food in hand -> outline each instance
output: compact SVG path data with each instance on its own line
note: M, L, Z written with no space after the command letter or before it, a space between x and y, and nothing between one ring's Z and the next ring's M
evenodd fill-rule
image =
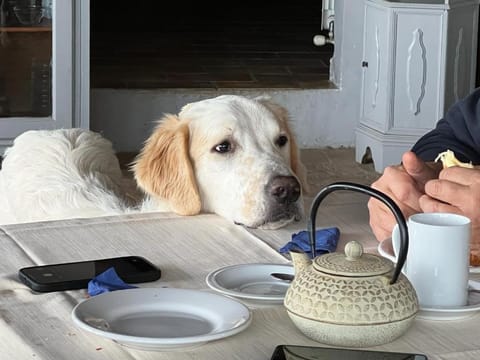
M465 163L458 160L455 156L454 152L450 150L446 150L446 151L441 153L436 157L435 161L441 161L444 169L450 167L454 166L458 166L468 168L472 168L474 167L471 162L469 163Z
M441 161L444 169L449 167L456 166L467 168L474 168L471 162L469 163L465 163L458 160L455 156L454 152L448 149L447 151L440 153L434 161ZM471 250L470 255L470 266L480 266L480 251L476 250Z

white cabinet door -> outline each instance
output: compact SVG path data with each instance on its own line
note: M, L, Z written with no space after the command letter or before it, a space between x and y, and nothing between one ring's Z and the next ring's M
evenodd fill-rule
M410 134L420 136L434 127L436 122L443 116L443 98L445 78L445 58L446 42L444 28L446 24L445 18L447 14L444 10L423 12L416 9L397 9L394 13L396 31L394 32L396 40L392 49L395 54L395 61L392 70L395 75L392 94L393 114L390 118L387 131L400 134Z
M386 166L399 163L404 152L410 149L420 137L434 127L437 122L454 102L463 97L473 90L475 83L478 25L478 0L462 1L435 0L427 3L413 0L404 1L365 0L364 47L361 112L356 132L356 160L360 163L369 149L377 171L382 172Z
M391 50L389 49L390 21L391 15L388 9L373 5L365 7L364 50L364 55L362 64L363 74L361 121L374 129L381 131L386 131L385 119L388 113L389 85L391 73L388 67L391 60Z
M33 129L44 129L67 128L74 126L89 127L87 114L89 85L88 77L89 67L85 58L89 53L88 44L89 0L2 0L0 11L0 155L21 132Z

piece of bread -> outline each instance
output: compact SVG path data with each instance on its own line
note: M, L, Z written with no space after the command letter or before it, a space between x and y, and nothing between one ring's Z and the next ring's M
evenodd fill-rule
M450 167L454 166L458 166L468 168L472 168L474 167L471 162L469 163L465 163L458 160L455 156L454 152L450 150L446 150L446 151L441 153L437 156L435 160L436 162L440 160L442 162L443 166L444 169Z

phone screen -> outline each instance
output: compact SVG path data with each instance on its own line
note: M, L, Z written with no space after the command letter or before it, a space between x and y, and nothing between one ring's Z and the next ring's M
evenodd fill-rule
M111 258L87 261L55 264L22 268L19 272L19 276L22 281L33 289L39 291L48 291L67 290L85 288L90 280L94 277L100 274L109 268L114 267L116 272L122 280L128 283L134 283L152 281L157 280L161 275L160 270L144 258L136 256L128 256L124 257Z
M427 360L426 356L422 354L399 353L389 352L371 351L356 349L344 349L320 347L301 346L291 345L279 345L276 348L270 360Z

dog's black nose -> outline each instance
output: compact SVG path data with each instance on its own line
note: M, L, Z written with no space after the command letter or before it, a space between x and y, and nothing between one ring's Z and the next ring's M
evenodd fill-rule
M267 186L267 190L272 197L279 203L292 203L296 201L299 197L301 192L301 187L298 181L295 177L291 176L276 176L271 180Z

